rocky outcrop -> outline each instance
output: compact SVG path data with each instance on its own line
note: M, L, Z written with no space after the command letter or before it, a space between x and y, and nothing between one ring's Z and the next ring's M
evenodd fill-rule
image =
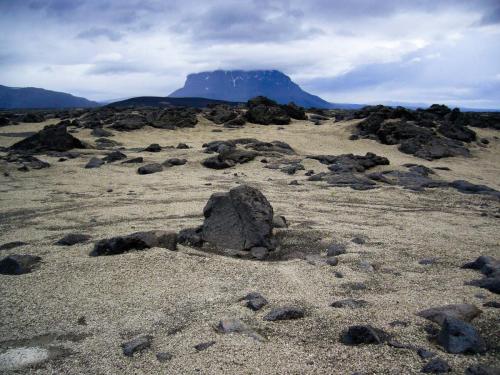
M49 151L68 151L77 148L86 148L83 142L68 133L65 125L51 125L45 127L37 133L23 140L12 145L9 149L13 151L18 151L32 153L37 153Z

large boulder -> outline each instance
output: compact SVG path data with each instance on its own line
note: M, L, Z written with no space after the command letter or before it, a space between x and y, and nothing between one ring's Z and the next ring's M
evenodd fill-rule
M21 141L16 143L10 147L11 150L35 153L49 151L68 151L75 148L86 148L84 144L78 139L69 134L65 125L51 125L45 127L35 134Z
M273 216L273 208L263 194L258 190L247 185L242 185L232 189L227 193L213 193L204 209L205 220L202 231L202 239L207 242L220 248L239 250L250 250L255 247L273 248L272 228Z

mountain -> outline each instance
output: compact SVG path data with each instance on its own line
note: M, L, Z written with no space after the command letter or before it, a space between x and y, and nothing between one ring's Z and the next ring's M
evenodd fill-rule
M237 102L244 102L258 95L262 95L274 100L282 104L286 104L292 101L297 104L304 107L331 108L353 108L348 105L337 105L326 101L317 96L308 93L303 90L286 75L279 71L275 70L258 70L252 71L234 70L230 71L220 70L210 72L203 72L188 75L184 87L173 92L169 97L199 97Z
M107 104L110 107L140 107L142 106L147 107L170 106L179 106L199 108L203 108L211 104L217 104L238 105L239 103L220 100L211 99L195 97L180 98L144 96L142 97L136 97Z
M96 102L90 101L81 97L77 97L67 93L52 91L39 88L28 87L24 88L9 87L0 85L0 108L5 109L38 108L73 108L94 107L100 105Z

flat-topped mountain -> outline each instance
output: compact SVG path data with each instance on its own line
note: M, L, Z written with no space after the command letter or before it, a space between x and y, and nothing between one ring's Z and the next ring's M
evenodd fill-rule
M170 94L171 97L199 97L237 102L245 102L250 99L257 96L265 96L276 101L281 104L285 104L292 102L304 107L331 108L339 106L328 102L317 96L310 94L303 90L286 75L279 71L275 70L255 70L251 71L235 70L228 71L224 70L219 70L211 72L203 72L188 75L184 87L177 90Z
M78 97L67 93L54 91L31 87L19 88L0 85L0 108L5 109L34 108L85 108L98 106L99 104L82 97Z

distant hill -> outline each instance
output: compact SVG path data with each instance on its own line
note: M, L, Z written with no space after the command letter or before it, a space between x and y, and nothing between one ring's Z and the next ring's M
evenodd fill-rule
M256 70L252 71L234 70L230 71L220 70L210 72L204 72L188 75L184 87L177 90L170 94L169 97L199 97L237 102L245 102L250 99L260 95L265 96L282 104L286 104L292 102L304 107L329 108L360 108L360 105L330 103L317 96L310 94L303 90L286 75L279 71L275 70Z
M81 97L77 97L67 93L59 92L37 88L30 87L22 88L9 87L0 85L0 108L5 109L39 108L80 108L95 107L99 105L97 102L94 102Z
M149 106L153 107L164 106L179 106L199 108L203 108L211 104L220 104L237 105L241 103L218 100L196 97L179 98L165 97L142 96L144 97L137 97L115 102L108 104L109 107L139 107L143 106L147 107Z

